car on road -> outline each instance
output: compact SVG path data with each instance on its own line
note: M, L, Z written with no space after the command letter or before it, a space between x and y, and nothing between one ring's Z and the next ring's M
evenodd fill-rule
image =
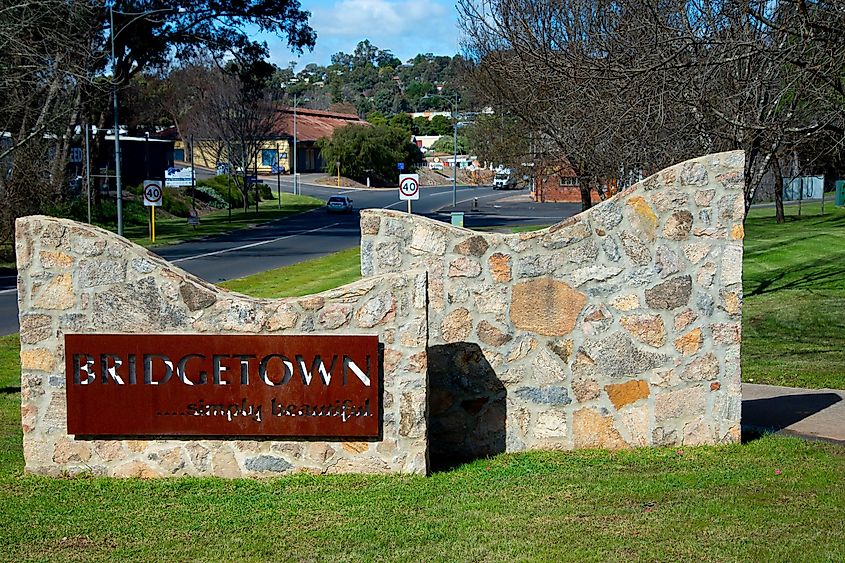
M493 186L493 190L500 190L521 189L521 187L517 181L515 174L509 169L502 169L497 171L494 177Z
M352 199L346 196L331 196L326 203L327 212L332 213L348 213L353 211L353 203Z

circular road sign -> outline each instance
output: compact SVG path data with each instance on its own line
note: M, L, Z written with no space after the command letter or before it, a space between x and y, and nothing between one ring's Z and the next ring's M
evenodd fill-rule
M144 185L143 195L144 193L144 204L147 206L160 206L162 203L162 197L163 195L161 186L159 182L146 182Z
M418 195L419 188L418 179L407 177L403 178L400 184L400 191L403 196L409 198L413 198Z

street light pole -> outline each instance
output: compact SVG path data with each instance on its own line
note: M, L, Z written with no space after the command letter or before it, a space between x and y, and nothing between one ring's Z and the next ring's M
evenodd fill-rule
M109 7L110 21L110 35L112 66L112 86L114 125L115 181L116 189L117 233L119 236L123 236L122 189L122 183L120 163L120 150L119 127L117 81L117 61L115 55L113 5L111 3Z
M423 98L433 98L438 97L449 101L452 105L453 131L453 184L452 197L453 209L457 206L457 137L458 116L457 114L458 100L458 93L455 92L453 101L444 95L438 94L426 94Z
M295 195L298 191L297 164L297 117L296 113L297 105L297 94L294 94L293 117L293 163L292 167L293 173L294 191Z
M282 198L281 193L280 170L281 172L280 157L279 146L277 141L276 146L276 160L277 182L278 206L279 209L281 209L281 202Z
M453 122L454 129L453 133L454 151L454 158L453 165L454 163L453 178L453 209L456 208L457 202L456 198L457 188L457 126L458 122L457 115L457 110L458 96L456 91L453 106Z
M125 15L137 15L133 19L126 23L119 32L115 33L114 24L114 1L109 6L110 40L112 64L112 89L114 122L115 160L115 180L116 190L117 224L118 235L123 236L122 186L120 141L119 136L118 94L117 81L117 61L115 55L115 36L123 31L130 25L137 20L153 14L175 11L181 13L187 11L181 7L159 9L137 14L118 11Z

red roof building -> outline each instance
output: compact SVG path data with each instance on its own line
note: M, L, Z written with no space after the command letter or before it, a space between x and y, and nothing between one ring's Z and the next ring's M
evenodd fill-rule
M314 142L320 139L331 136L336 129L351 124L363 125L367 123L355 115L302 108L296 108L296 134L298 142ZM293 137L294 108L279 108L277 112L277 118L273 131L281 137Z

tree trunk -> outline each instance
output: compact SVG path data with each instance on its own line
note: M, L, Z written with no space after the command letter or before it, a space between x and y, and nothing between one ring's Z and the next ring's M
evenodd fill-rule
M785 223L785 219L783 201L783 183L782 172L779 160L774 158L772 169L773 169L775 186L774 187L776 218L776 222L779 224Z
M583 182L580 187L582 211L585 211L591 208L592 204L591 197L591 182Z

